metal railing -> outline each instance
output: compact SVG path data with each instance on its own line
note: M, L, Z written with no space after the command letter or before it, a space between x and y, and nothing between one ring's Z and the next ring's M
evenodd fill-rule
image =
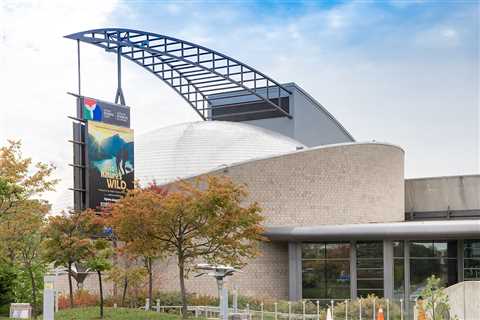
M405 304L403 300L379 299L358 299L354 300L330 300L327 304L322 304L320 300L295 302L277 302L265 304L261 303L254 306L247 304L241 308L234 309L233 307L229 307L229 314L240 314L242 319L253 320L377 320L382 317L378 314L382 312L384 320L411 320L415 306L411 306L411 312L406 312ZM218 306L188 306L188 311L194 318L220 318L220 310ZM151 305L147 302L143 309L166 313L182 314L182 306L161 305L158 299L155 305Z

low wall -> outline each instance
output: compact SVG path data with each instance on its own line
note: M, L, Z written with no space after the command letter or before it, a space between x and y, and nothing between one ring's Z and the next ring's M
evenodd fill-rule
M458 283L445 289L445 291L448 295L451 308L450 313L453 316L457 316L461 320L476 320L480 319L480 281L466 281L464 282Z

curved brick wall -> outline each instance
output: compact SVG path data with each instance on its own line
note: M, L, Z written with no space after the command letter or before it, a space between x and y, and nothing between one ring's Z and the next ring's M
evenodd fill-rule
M320 147L295 152L280 156L242 163L209 173L228 175L236 181L247 184L251 199L258 201L263 208L267 226L309 226L314 225L404 221L404 153L402 149L392 145L376 143L350 143Z

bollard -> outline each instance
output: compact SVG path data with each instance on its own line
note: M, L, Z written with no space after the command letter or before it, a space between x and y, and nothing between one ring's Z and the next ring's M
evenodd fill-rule
M251 320L250 309L249 303L247 303L246 306L247 316L249 320Z
M117 307L117 303L114 303L113 307L115 308L113 309L117 309L118 305Z
M148 298L146 298L145 305L145 311L149 311L150 309L150 299Z
M260 305L261 311L260 309L261 313L261 320L264 320L264 304L262 301Z
M157 299L156 302L156 311L159 312L160 312L160 299Z
M302 319L305 320L305 306L306 302L304 301L302 301Z
M278 309L277 311L278 304L276 301L274 304L274 320L277 320L278 314L277 316Z
M291 320L291 303L292 302L288 301L288 319Z
M320 311L319 300L316 301L317 309L317 320L320 320Z

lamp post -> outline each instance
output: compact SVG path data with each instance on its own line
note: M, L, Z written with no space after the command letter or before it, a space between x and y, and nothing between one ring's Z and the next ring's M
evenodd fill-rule
M228 320L228 292L226 288L224 288L224 278L232 275L239 270L229 266L221 265L199 264L195 266L195 269L202 271L196 277L204 275L208 275L214 277L217 283L219 298L220 318L224 320Z

